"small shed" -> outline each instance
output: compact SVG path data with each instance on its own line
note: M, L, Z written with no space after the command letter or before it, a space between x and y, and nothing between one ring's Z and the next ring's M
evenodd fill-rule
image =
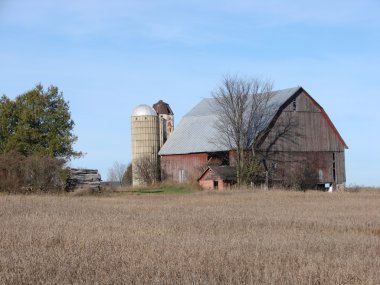
M230 187L236 183L236 168L229 166L209 166L202 174L198 180L199 185L204 189L225 189Z

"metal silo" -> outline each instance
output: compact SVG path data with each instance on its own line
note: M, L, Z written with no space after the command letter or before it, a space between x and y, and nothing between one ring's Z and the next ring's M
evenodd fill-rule
M148 183L152 183L158 180L158 175L159 171L158 164L158 154L160 142L159 141L159 118L155 110L151 107L142 103L134 109L131 116L131 126L132 148L132 168L133 186L143 185Z

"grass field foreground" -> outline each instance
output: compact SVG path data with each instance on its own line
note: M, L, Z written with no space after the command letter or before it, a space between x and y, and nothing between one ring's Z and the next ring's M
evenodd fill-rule
M184 195L121 195L113 197L91 196L78 197L67 195L0 195L0 284L141 284L219 284L223 283L254 284L380 284L380 192L370 191L351 193L291 192L282 191L256 192L197 192Z

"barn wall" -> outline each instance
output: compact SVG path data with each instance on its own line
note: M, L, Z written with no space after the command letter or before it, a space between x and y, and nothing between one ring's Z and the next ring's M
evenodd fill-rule
M321 112L321 111L317 105L306 95L307 94L303 92L294 100L296 100L295 109L293 102L287 106L284 110L284 111L293 112L294 110L298 112Z
M273 180L276 182L282 183L282 181L289 182L298 182L302 175L306 173L312 178L314 178L320 183L329 183L340 184L345 183L346 178L345 174L344 157L344 152L329 152L280 152L273 155L269 163L273 176ZM335 160L335 178L334 175L334 158Z
M218 189L216 190L221 190L228 189L231 185L230 183L226 182L219 178L214 180L209 180L203 179L199 180L199 184L202 188L203 189L211 190L214 189L214 181L218 181Z
M207 167L207 160L208 156L207 153L199 153L197 154L171 155L161 156L161 174L163 179L168 181L179 182L192 182L196 181Z
M289 134L292 133L290 137L280 138L272 149L274 151L344 151L345 147L336 131L319 107L303 92L296 99L296 108L294 112L294 106L292 102L285 108L279 117L274 127L280 129L289 122L289 117L297 123L297 127L293 128ZM266 140L266 145L264 142L264 148L271 140L272 142L276 132L272 131Z
M345 183L346 179L345 168L345 158L344 156L345 146L336 130L321 108L303 91L296 99L284 108L272 130L263 145L264 150L274 138L277 129L281 129L291 120L297 124L289 131L287 136L280 138L271 149L275 154L274 162L278 168L275 175L275 179L280 180L284 180L301 175L300 171L306 167L311 171L317 174L320 183L331 182L339 184ZM334 165L335 167L335 180L334 177Z
M213 180L201 180L199 181L199 185L200 185L202 189L205 189L209 190L213 189L213 182L214 184Z
M336 167L338 176L337 183L340 184L345 183L346 181L345 162L345 152L343 151L341 152L337 152L335 153L336 161Z

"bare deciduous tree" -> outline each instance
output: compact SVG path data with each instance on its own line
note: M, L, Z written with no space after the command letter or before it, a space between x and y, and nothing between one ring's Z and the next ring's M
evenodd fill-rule
M117 161L113 163L113 165L108 171L108 180L111 181L116 181L120 183L120 185L123 185L123 178L126 171L127 167L126 165Z
M215 127L220 135L218 143L236 152L236 163L237 181L238 185L252 180L259 170L261 164L268 173L269 168L266 163L271 154L271 151L276 142L281 138L292 137L289 132L294 129L295 124L292 115L287 119L277 123L275 132L271 131L277 118L275 116L278 110L272 99L274 95L271 82L257 79L245 79L234 76L229 76L224 78L221 84L212 94L216 104L214 107L217 115L217 119Z
M136 175L140 181L147 184L147 185L151 185L158 181L159 179L157 163L157 160L154 158L149 156L145 156L138 159L133 163L133 175Z
M268 186L268 179L270 179L275 171L274 165L278 163L288 163L295 160L294 159L285 158L274 151L275 145L281 140L289 146L297 144L297 138L302 136L298 130L298 121L295 119L294 112L283 112L281 113L277 112L273 117L267 127L259 133L254 142L252 147L253 151L252 152L256 158L256 161L260 162L266 174L265 177L266 183ZM282 117L279 117L280 113Z

